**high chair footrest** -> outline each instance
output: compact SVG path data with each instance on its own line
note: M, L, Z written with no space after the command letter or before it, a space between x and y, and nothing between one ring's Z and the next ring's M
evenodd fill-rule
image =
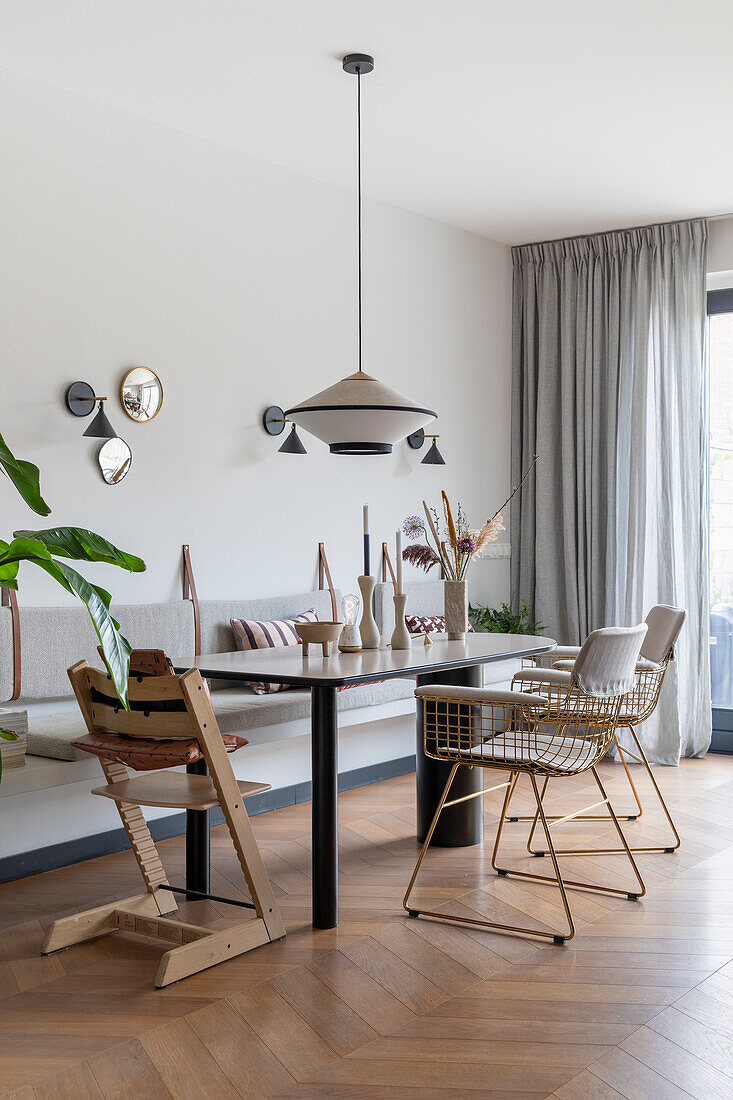
M168 771L144 773L123 781L94 788L92 794L108 797L119 803L147 806L169 807L196 810L206 810L220 805L211 777ZM272 785L239 780L238 786L243 798L270 790Z

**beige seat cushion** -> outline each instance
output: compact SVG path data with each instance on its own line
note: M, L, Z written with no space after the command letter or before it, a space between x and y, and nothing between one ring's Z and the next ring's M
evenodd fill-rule
M258 696L244 686L212 692L212 703L222 734L245 734L250 731L276 724L310 718L310 693L306 690L291 691L277 695ZM87 758L87 753L73 747L72 742L86 735L87 731L80 713L74 708L41 715L29 715L28 745L27 752L34 755L69 761ZM409 680L392 680L383 683L362 685L338 694L338 709L342 712L412 698L415 684Z

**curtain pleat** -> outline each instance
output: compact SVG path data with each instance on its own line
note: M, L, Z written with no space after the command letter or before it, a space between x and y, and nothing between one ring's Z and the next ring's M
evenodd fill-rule
M593 628L641 621L655 602L685 607L689 614L656 716L641 732L651 758L668 763L707 751L710 735L708 616L707 479L708 416L706 367L704 355L707 222L696 220L514 248L513 339L512 480L516 485L536 452L541 457L511 514L512 591L532 604L535 615L562 644L579 644Z

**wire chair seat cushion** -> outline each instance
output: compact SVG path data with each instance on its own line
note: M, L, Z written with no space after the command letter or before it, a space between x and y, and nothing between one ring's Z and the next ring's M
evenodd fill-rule
M544 774L548 773L571 774L587 769L598 757L597 746L592 738L583 738L566 735L561 736L540 732L508 730L504 733L496 735L482 744L474 747L466 753L452 751L448 743L438 751L446 751L446 759L456 760L458 756L470 763L481 764L520 766L522 770L536 770Z

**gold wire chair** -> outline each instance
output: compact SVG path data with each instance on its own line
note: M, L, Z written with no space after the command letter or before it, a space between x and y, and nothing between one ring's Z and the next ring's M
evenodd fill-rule
M575 928L565 886L610 893L635 901L646 893L644 883L595 766L612 742L625 696L634 687L634 670L647 626L643 624L633 628L608 628L591 633L572 668L541 695L536 693L433 685L418 688L415 694L423 713L425 753L430 757L453 765L402 902L409 917L425 916L497 930L543 937L561 945L574 936ZM418 908L409 901L441 813L451 805L505 787L506 791L492 855L492 868L500 875L558 884L569 931L557 932L508 925ZM563 880L550 831L553 825L545 815L537 777L544 777L543 791L551 778L574 775L591 769L602 799L586 809L605 805L639 884L631 891L575 880ZM497 859L508 804L520 773L529 775L554 868L554 877L498 866ZM463 798L447 800L456 772L462 766L509 771L509 778Z
M613 741L636 803L636 812L617 815L631 821L640 819L644 812L638 792L627 763L627 756L644 767L672 833L673 843L658 845L630 845L633 852L655 852L672 853L680 847L681 840L672 816L659 787L637 733L637 727L650 718L656 709L669 665L674 659L674 648L686 618L685 610L667 605L655 605L646 617L647 632L636 668L636 680L633 690L626 696L620 711L618 728L628 730L636 749L622 745L615 731ZM580 651L579 647L558 647L553 653L526 659L529 663L513 679L512 686L520 690L543 690L546 673L569 672ZM532 844L539 821L537 812L527 815L508 816L508 822L531 821L532 825L527 843L528 851L537 856L544 856L544 851L533 849ZM619 848L576 849L556 850L563 854L608 854L621 852ZM606 820L602 815L587 815L584 820ZM556 821L558 816L549 815L547 820ZM544 798L546 782L540 795Z

